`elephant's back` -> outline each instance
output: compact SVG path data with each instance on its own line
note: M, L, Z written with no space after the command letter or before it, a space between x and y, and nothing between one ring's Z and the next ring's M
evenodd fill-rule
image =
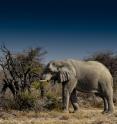
M74 67L79 69L80 71L80 69L86 71L88 69L90 71L95 71L96 69L97 73L99 69L99 72L104 72L109 74L107 75L111 75L109 69L103 64L97 61L86 61L80 60L68 59L67 61L71 62L71 63Z
M103 64L97 61L87 61L86 64L87 62L86 66L90 66L88 67L91 68L97 71L99 70L99 72L109 73L107 74L111 75L109 69Z
M67 62L71 64L74 69L76 73L75 73L77 78L82 82L82 81L87 82L88 82L88 86L91 82L92 85L92 81L95 80L99 80L97 81L102 83L113 87L113 79L111 74L109 70L106 66L101 63L97 61L84 61L80 60L68 59Z
M82 73L91 73L95 74L96 72L96 74L101 76L107 78L107 77L112 78L112 76L108 68L103 64L97 61L88 61L76 60L72 59L68 59L66 60L72 64L72 65L77 71L78 72L81 74Z

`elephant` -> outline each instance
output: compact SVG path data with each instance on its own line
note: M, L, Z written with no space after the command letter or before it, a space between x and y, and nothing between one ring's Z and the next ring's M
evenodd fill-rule
M102 98L103 100L104 105L104 109L103 113L111 113L114 111L113 94L113 79L111 74L107 68L101 63L97 61L87 61L71 59L67 59L63 60L58 60L50 61L45 68L43 73L42 76L42 81L52 81L57 82L62 84L62 96L63 110L67 112L69 111L69 102L70 100L74 109L74 112L78 110L78 104L77 91L88 93L92 93Z

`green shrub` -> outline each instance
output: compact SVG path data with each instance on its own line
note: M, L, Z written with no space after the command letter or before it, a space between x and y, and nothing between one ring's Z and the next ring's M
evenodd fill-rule
M21 110L25 109L29 109L33 108L34 105L36 100L34 96L33 95L26 92L22 92L24 93L19 94L17 98L16 96L15 103L16 110L17 109Z
M7 107L12 109L21 110L30 110L34 109L35 105L37 101L37 95L32 94L27 92L26 90L25 92L23 92L19 94L18 95L17 97L13 99L9 99L8 104L7 102Z
M39 89L41 85L39 81L34 81L32 84L32 88L34 88L38 90Z
M44 106L43 107L49 110L53 110L53 109L57 110L61 110L62 106L62 102L61 98L56 96L56 95L47 94Z

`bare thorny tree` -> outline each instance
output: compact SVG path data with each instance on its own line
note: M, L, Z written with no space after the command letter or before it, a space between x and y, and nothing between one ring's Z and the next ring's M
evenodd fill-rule
M4 94L6 92L7 88L9 88L14 96L15 97L20 93L25 91L26 90L30 93L31 85L34 81L39 79L39 75L43 69L43 64L41 62L42 57L46 54L46 51L44 51L40 48L29 49L27 52L25 51L21 54L12 54L10 50L5 47L7 46L4 45L0 48L3 54L3 55L0 59L0 64L2 68L4 75L3 83L3 87L1 92Z

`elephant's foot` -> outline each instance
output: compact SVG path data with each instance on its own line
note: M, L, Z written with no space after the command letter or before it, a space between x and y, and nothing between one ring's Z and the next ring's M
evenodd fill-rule
M74 111L69 111L69 113L75 113L79 111L77 110L72 110Z
M106 110L101 113L103 114L111 114L115 111L110 110Z
M69 113L69 110L64 109L63 112L64 113Z
M79 106L78 103L72 103L74 109L74 113L78 111L79 110Z
M107 113L110 114L114 113L114 106L113 106L109 108Z
M114 113L114 110L108 110L108 112L106 113L110 114Z
M104 110L103 112L102 110L102 114L107 114L108 112L108 110Z

